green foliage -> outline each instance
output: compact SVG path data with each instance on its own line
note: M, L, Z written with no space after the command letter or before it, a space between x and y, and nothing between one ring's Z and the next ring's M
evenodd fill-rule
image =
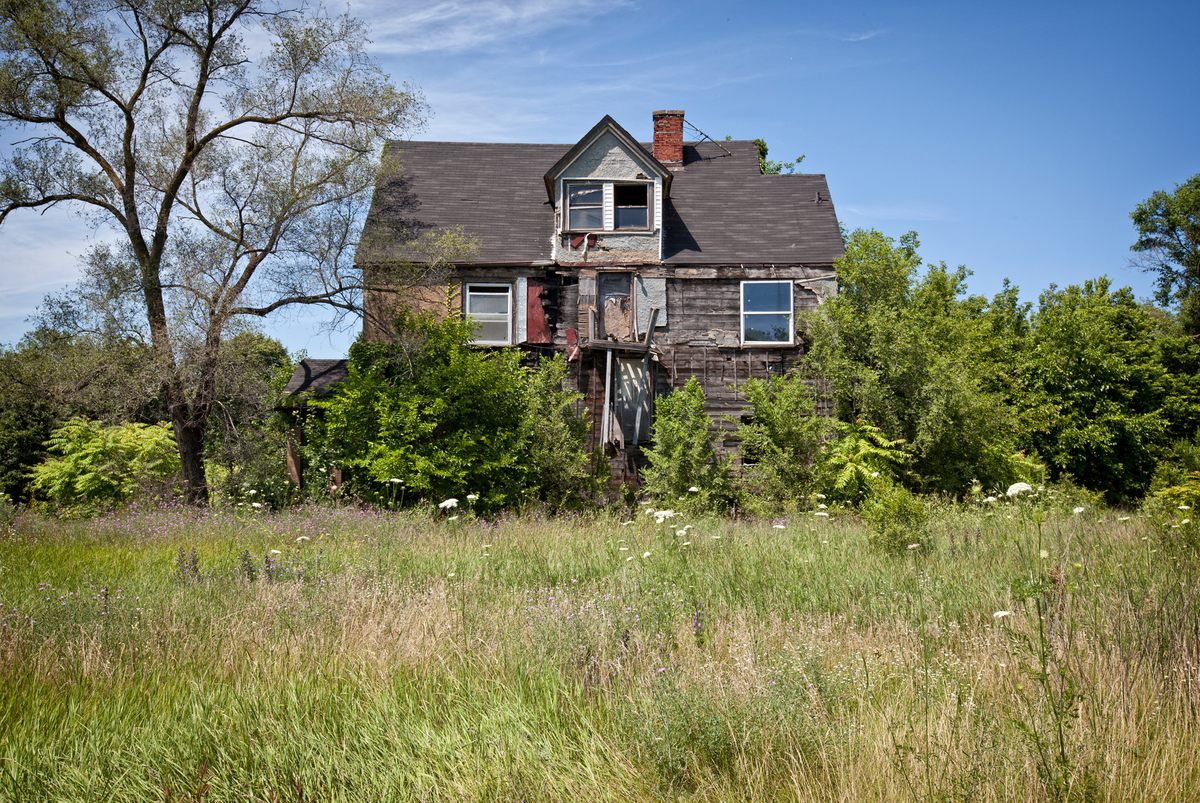
M1170 378L1162 363L1159 341L1163 331L1158 319L1125 288L1113 291L1106 278L1061 289L1052 287L1041 295L1036 313L1031 317L1031 331L1018 359L1021 393L1016 402L1023 408L1024 444L1047 461L1053 479L1068 474L1085 488L1104 492L1109 504L1134 502L1148 489L1158 461L1167 446L1170 423L1163 409Z
M929 518L929 511L924 501L903 486L887 481L876 481L875 490L862 505L861 513L869 528L868 543L874 548L890 554L901 554L922 549L928 549L929 539L926 525Z
M528 481L531 488L536 490L537 498L551 509L578 507L586 498L596 498L602 489L607 462L595 460L595 467L586 449L589 427L587 416L579 414L583 394L568 390L567 364L563 355L559 354L543 360L526 374L522 423L522 437L527 449Z
M1157 275L1157 300L1164 305L1179 302L1181 323L1185 332L1192 335L1200 334L1200 264L1200 173L1175 187L1174 192L1156 191L1130 213L1139 236L1130 249L1142 255L1144 269Z
M514 350L485 350L471 345L471 323L452 317L439 322L430 317L405 315L398 320L396 345L357 343L351 348L349 376L329 398L310 400L306 431L308 463L317 473L335 465L349 470L348 484L343 490L378 504L396 504L396 485L405 488L399 501L407 503L479 495L475 507L484 511L542 501L555 507L588 490L588 465L583 444L587 425L572 411L577 397L561 388L565 368L558 360L533 371L522 366L520 353Z
M811 391L801 374L794 372L785 376L762 380L753 379L742 385L741 389L747 400L749 420L740 424L737 430L743 467L741 479L749 498L772 505L773 509L806 496L811 489L816 457L830 422L816 415Z
M777 161L766 159L769 151L766 141L760 138L752 141L756 146L761 173L765 175L789 175L794 173L796 168L805 158L804 154L799 155L792 161Z
M692 376L684 386L657 400L650 447L645 452L648 463L642 475L646 492L658 502L699 509L724 509L733 502L730 458L718 457L713 441L712 420L705 411L706 396L698 380Z
M118 506L152 484L162 485L175 476L180 467L171 428L166 424L150 425L137 423L110 425L82 418L72 418L54 430L47 445L50 456L33 469L31 486L35 496L60 508L94 512Z
M893 486L901 476L910 458L902 449L903 441L888 439L880 429L860 421L853 424L842 422L836 424L837 437L826 445L819 470L827 496L833 500L853 504L861 503L881 488Z
M215 503L259 502L279 509L292 501L294 490L287 477L286 458L286 437L290 424L289 417L275 409L293 369L293 362L280 342L255 331L242 331L222 342L214 392L215 397L205 443L206 473Z
M1012 346L1023 335L1025 311L1008 285L992 302L964 294L968 270L932 264L922 272L916 235L910 232L896 242L878 232L858 230L849 235L845 256L838 262L839 294L825 303L822 313L811 320L811 361L815 371L830 381L836 416L843 421L860 421L879 428L886 438L905 441L912 456L913 482L923 490L963 495L975 481L992 488L1006 486L1017 474L1009 458L1017 451L1017 423L1006 395Z

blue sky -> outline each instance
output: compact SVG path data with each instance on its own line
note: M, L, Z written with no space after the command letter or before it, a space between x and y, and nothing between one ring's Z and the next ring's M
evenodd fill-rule
M1169 189L1200 170L1200 105L1196 101L1198 3L677 3L514 0L503 2L393 2L354 0L351 10L368 21L376 55L395 80L421 88L432 115L416 138L481 141L573 142L607 113L638 137L649 139L652 109L685 108L689 121L714 137L765 138L777 160L806 154L803 171L826 173L839 217L848 228L873 227L895 236L913 228L920 233L924 259L969 266L971 291L991 294L1008 276L1030 301L1051 282L1063 285L1106 274L1147 297L1151 279L1130 267L1131 209L1155 189ZM0 342L16 341L41 296L69 283L86 244L84 220L59 210L10 218L0 233ZM342 355L356 332L320 332L321 316L283 315L266 326L291 349L319 356Z

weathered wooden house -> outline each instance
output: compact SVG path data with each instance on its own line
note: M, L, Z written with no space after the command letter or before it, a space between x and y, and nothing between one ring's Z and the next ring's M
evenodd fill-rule
M763 175L754 141L684 141L684 111L653 112L653 143L641 144L607 115L573 145L403 141L389 143L357 258L368 282L364 338L386 341L397 304L446 310L447 290L454 309L473 320L481 347L515 346L534 352L565 352L593 423L592 446L610 450L618 474L632 463L653 422L655 397L695 376L704 384L715 419L739 413L738 386L750 377L766 377L788 371L804 353L796 328L798 311L814 309L837 288L832 264L843 252L839 226L824 175ZM478 243L470 258L456 260L426 286L388 293L386 276L395 265L421 260L420 245L425 234L457 228Z

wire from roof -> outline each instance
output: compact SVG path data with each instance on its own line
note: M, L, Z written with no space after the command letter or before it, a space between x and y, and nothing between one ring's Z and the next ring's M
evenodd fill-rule
M707 140L711 142L715 145L727 155L732 157L734 155L719 142L701 130L685 118L683 122L685 126L700 136L703 140Z

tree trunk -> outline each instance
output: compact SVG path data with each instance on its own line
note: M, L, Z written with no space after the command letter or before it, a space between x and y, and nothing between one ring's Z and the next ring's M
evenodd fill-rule
M207 420L203 418L197 420L192 417L191 412L186 406L181 405L174 408L172 412L172 422L181 462L181 468L184 485L185 502L190 505L202 507L207 505L209 501L204 462L204 444L207 426Z

